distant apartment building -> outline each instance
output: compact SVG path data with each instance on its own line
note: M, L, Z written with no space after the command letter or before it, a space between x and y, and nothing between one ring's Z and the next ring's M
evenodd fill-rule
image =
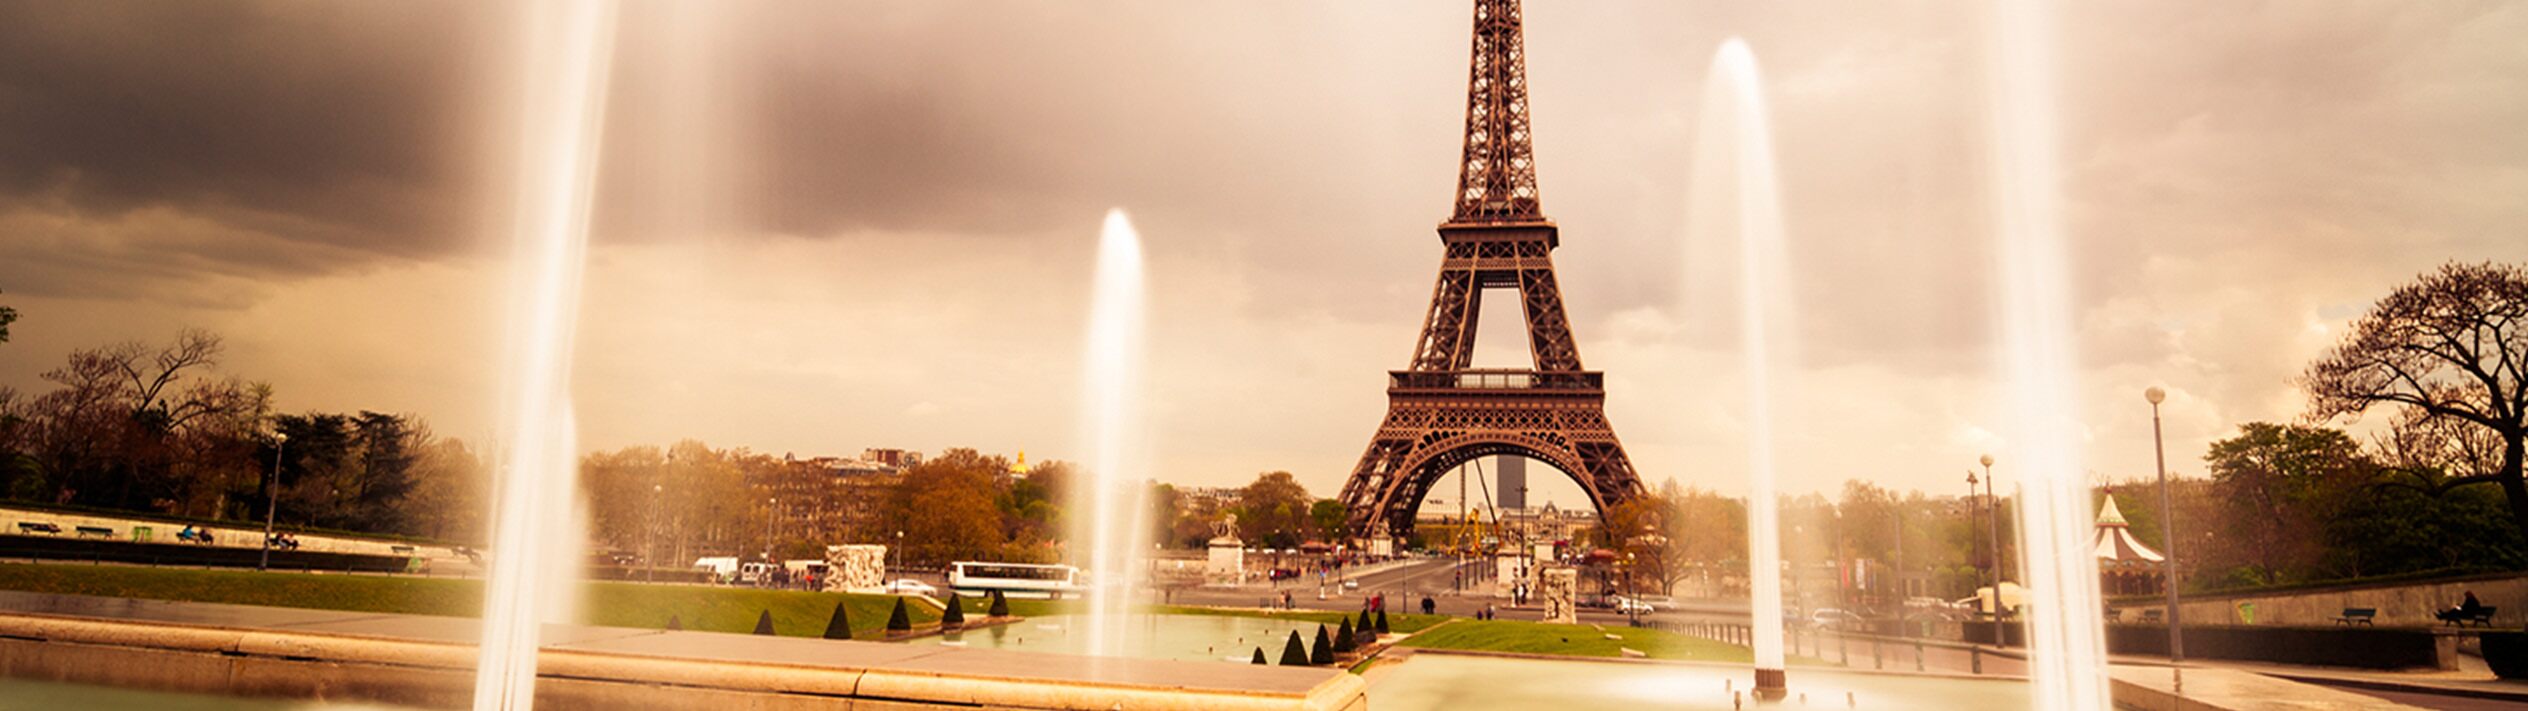
M1220 512L1235 506L1239 503L1242 487L1215 487L1183 486L1177 488L1180 505L1187 514L1203 516L1203 520L1211 520Z
M779 466L749 473L749 486L759 492L775 519L772 527L777 538L783 541L805 539L831 544L850 543L892 543L892 534L883 518L887 498L905 469L922 461L920 452L898 449L868 449L861 458L821 457L802 459L786 456Z
M898 471L919 466L923 460L923 454L917 451L889 448L870 448L863 451L860 459L878 464Z

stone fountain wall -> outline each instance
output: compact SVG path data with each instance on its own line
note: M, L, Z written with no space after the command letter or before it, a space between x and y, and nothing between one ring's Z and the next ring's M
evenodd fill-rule
M828 546L826 556L829 571L822 589L831 592L884 592L887 547L883 545L852 544Z

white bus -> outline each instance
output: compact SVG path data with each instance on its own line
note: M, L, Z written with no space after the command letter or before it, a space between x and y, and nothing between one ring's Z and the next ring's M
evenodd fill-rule
M1055 599L1079 596L1085 588L1082 573L1077 567L1065 565L1005 563L960 561L951 564L948 578L949 586L959 594L981 596L996 590L1011 598Z

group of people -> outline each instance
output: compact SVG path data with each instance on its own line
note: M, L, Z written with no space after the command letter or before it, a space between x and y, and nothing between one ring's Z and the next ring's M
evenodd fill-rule
M188 525L177 534L178 540L202 544L212 544L216 542L212 530L205 528L198 529L192 525Z
M267 536L266 543L270 548L296 550L301 546L294 534L286 532L277 532Z

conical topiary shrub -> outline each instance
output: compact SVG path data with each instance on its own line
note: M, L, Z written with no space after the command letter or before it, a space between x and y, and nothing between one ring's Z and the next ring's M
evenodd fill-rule
M1317 628L1316 642L1310 655L1311 662L1320 665L1332 664L1335 660L1334 651L1328 630L1321 623Z
M1006 597L1001 590L993 590L992 598L988 613L991 617L1005 617L1011 615Z
M667 621L665 629L671 631L681 631L683 627L679 616L671 614L671 618Z
M1352 624L1350 618L1342 618L1340 626L1336 631L1333 640L1333 651L1337 653L1347 653L1354 650L1357 640L1355 629Z
M1377 615L1375 619L1375 628L1376 632L1382 635L1390 633L1390 629L1388 617L1385 611L1381 610Z
M1363 610L1358 614L1358 619L1353 628L1356 632L1366 632L1372 630L1372 619L1369 610Z
M1258 645L1254 650L1251 662L1254 665L1267 665L1268 663L1264 653Z
M847 640L852 638L852 632L847 614L847 604L838 600L822 636L826 639Z
M1297 631L1293 630L1289 636L1278 663L1285 666L1305 666L1309 664L1309 655Z
M908 610L904 598L899 596L887 622L886 628L890 633L903 632L909 632L912 628Z
M943 628L953 628L962 626L966 620L962 608L962 601L952 589L949 595L942 613L941 620Z
M753 634L762 635L772 635L776 634L773 622L768 610L759 613L759 618L753 630Z

